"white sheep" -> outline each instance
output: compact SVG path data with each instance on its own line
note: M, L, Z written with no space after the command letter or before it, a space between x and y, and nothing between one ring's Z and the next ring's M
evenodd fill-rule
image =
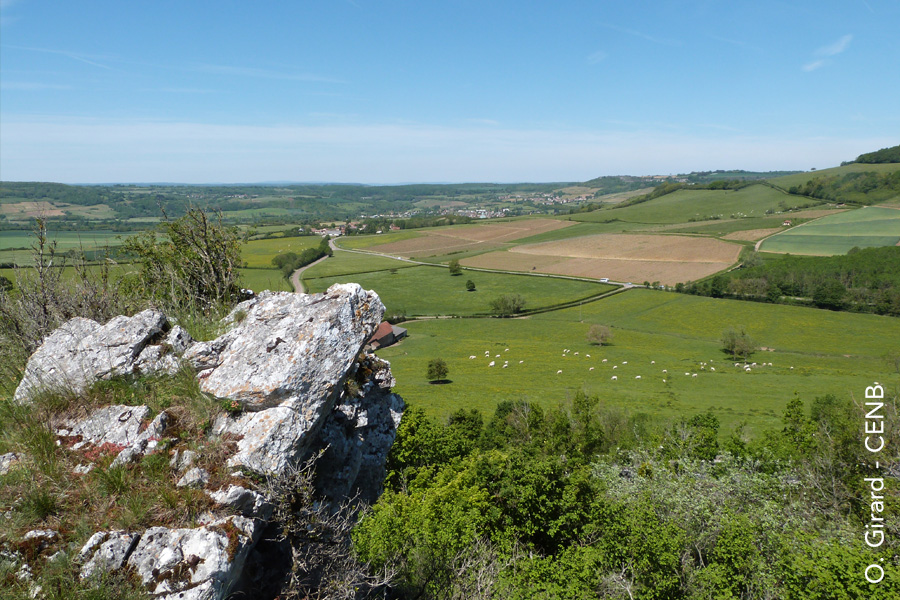
M623 361L622 364L625 365L629 363L627 361Z
M574 355L577 356L579 355L579 352L575 352Z
M697 376L696 372L695 374L694 372L692 375L693 378L696 378Z
M471 359L475 359L477 357L474 355L470 355L469 357L470 361Z
M589 371L593 371L594 369L594 367L590 367L589 370Z
M503 366L502 364L502 368L504 368L504 369L508 367L508 364L504 364Z
M651 364L655 364L655 361L651 361Z
M591 358L591 355L590 354L586 354L587 359L588 358Z
M491 367L495 366L495 361L491 361L488 366Z
M557 374L561 374L562 372L562 370L558 370L557 373Z
M500 358L500 355L498 354L494 356L496 357L494 358Z
M524 360L520 360L519 363L519 364L523 364L524 362Z
M665 374L667 374L667 370L665 369L664 369L661 371Z
M611 380L616 381L617 379L617 375L616 377L615 375L611 377Z
M509 348L505 348L504 352L508 352L509 350Z
M613 368L613 369L617 369L618 367L618 365L614 365Z
M639 375L636 375L638 376L635 376L635 379L641 380L639 379L643 378Z
M688 372L685 372L685 376L688 376L692 374Z
M715 368L714 367L710 367L710 370L714 372L715 370Z
M606 363L607 361L608 360L604 358L601 362Z

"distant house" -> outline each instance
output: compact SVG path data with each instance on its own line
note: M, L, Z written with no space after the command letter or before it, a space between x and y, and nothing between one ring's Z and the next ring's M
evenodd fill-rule
M784 220L782 224L782 226L783 226L787 227L792 225L792 221L790 220Z
M406 337L408 333L406 329L392 325L385 320L379 326L367 343L374 349L377 349L389 346Z

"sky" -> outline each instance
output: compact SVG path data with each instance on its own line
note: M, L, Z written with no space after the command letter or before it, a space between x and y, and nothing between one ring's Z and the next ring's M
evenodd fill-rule
M859 154L900 143L900 5L897 0L797 0L565 1L527 3L502 0L305 0L301 2L217 0L88 0L83 2L0 0L0 180L75 183L430 182L578 182L604 175L671 174L714 169L801 170L834 166Z

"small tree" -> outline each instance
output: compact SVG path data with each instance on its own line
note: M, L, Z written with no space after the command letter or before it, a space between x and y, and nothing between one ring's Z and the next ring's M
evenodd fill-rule
M590 327L587 334L587 342L598 345L602 345L610 342L613 336L613 334L610 327L606 325L595 324Z
M429 361L427 371L427 379L432 382L444 381L449 373L449 369L445 361L440 358L436 358Z
M462 268L460 264L458 259L452 259L449 263L449 271L452 276L462 275Z
M723 350L729 353L735 359L739 358L746 359L757 350L756 344L741 325L738 329L730 328L723 332L722 337Z
M475 283L471 280L467 280L466 285L467 292L468 291L475 291L476 289Z
M491 310L498 316L503 317L507 317L520 312L525 308L525 300L520 294L504 294L489 303Z

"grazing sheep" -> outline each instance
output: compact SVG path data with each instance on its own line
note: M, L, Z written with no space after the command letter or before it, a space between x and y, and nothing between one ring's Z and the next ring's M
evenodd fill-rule
M557 373L557 374L561 374L562 372L562 370L558 370Z
M575 352L574 355L577 356L579 355L579 352Z
M655 361L651 361L651 364L655 364Z
M697 376L696 372L695 374L694 372L692 375L693 378L696 378Z
M504 352L508 352L509 350L509 348L505 348Z
M791 365L790 370L793 370L795 368L792 366Z
M638 376L635 376L635 380L636 379L640 380L642 378L639 374Z
M491 361L488 366L491 367L495 366L495 362L493 361Z
M666 374L667 374L667 370L665 369L663 369L662 372Z
M668 381L665 379L663 379L662 382L665 383Z
M593 371L594 369L594 367L590 367L589 370L589 371Z
M685 372L685 376L688 376L692 374L688 372Z
M498 354L494 356L496 357L494 358L500 358L500 355Z
M523 364L524 362L524 360L520 360L519 363L519 364Z
M617 369L618 367L618 365L614 365L613 368L613 369Z
M629 363L627 361L623 361L622 364L625 365Z
M503 366L502 364L502 368L504 368L504 369L508 367L508 364L504 364Z
M477 357L474 355L470 355L469 357L470 361L471 359L475 359Z
M591 358L591 355L590 354L586 354L587 359L588 358Z
M606 361L607 363L607 359L603 358L601 362L605 363Z
M617 375L616 377L615 375L611 377L611 380L616 381L617 379Z
M710 367L710 370L714 372L715 370L715 368L714 367Z

